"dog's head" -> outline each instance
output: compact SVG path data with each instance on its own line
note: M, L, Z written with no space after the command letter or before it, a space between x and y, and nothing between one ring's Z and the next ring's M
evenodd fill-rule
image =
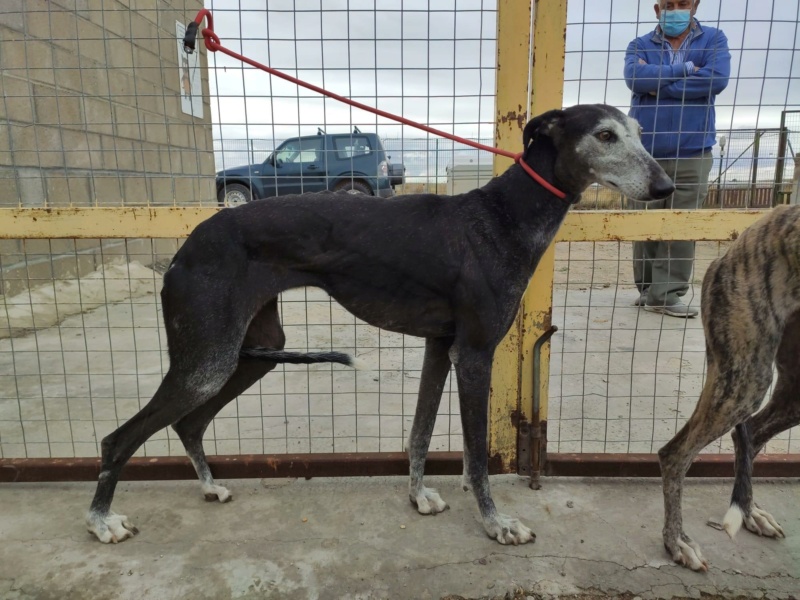
M593 183L598 183L635 200L649 200L665 198L675 190L674 184L661 167L644 148L640 139L640 127L637 122L612 106L597 104L593 105L576 105L563 110L552 110L534 118L525 127L523 137L526 157L532 143L551 142L556 150L555 174L558 181L570 193L579 194Z

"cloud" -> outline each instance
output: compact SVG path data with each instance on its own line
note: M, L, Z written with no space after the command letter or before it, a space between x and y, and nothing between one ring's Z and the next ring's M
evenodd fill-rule
M800 7L798 0L702 0L696 16L703 24L722 29L728 38L732 57L732 76L728 88L717 97L717 124L720 129L747 127L777 127L782 109L800 107L800 61L795 59L799 39L798 22ZM655 28L654 1L616 0L571 0L568 5L567 51L565 74L565 104L605 101L623 108L628 108L630 95L621 76L625 48L630 40Z
M464 136L490 138L493 134L496 45L496 0L270 0L267 9L263 0L210 0L216 31L224 45L336 93ZM702 0L697 16L703 24L723 29L729 40L732 56L732 77L728 87L717 99L718 128L776 127L784 108L800 108L800 58L798 54L800 0ZM278 140L296 135L315 133L318 126L333 131L347 131L354 125L372 129L387 137L426 137L424 133L346 106L251 68L218 53L210 57L210 75L215 138L264 138ZM621 76L625 49L632 39L655 28L654 0L570 0L568 7L564 104L604 102L628 109L631 95Z

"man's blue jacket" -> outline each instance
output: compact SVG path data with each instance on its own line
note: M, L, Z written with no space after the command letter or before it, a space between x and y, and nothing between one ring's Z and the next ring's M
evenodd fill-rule
M626 83L633 93L629 115L638 120L643 129L642 144L657 159L695 156L710 149L716 142L714 97L724 90L728 83L730 74L730 55L727 38L721 30L701 25L694 19L683 61L671 65L671 56L659 29L632 41L626 50L624 73ZM688 62L699 68L696 72ZM639 64L640 58L647 64Z

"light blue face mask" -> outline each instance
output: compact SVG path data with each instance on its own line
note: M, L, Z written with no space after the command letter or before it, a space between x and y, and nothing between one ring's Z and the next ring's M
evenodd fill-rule
M684 10L669 10L671 11L662 10L660 14L659 24L665 35L671 37L675 37L681 34L688 28L691 21L691 12L688 8Z

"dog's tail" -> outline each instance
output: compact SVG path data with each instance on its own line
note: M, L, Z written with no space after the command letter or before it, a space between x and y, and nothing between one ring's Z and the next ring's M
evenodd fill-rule
M261 347L253 347L249 348L241 348L239 356L242 358L257 359L280 363L302 364L323 363L327 362L340 364L358 369L366 369L365 363L357 358L348 354L337 352L311 352L307 353L291 352Z

